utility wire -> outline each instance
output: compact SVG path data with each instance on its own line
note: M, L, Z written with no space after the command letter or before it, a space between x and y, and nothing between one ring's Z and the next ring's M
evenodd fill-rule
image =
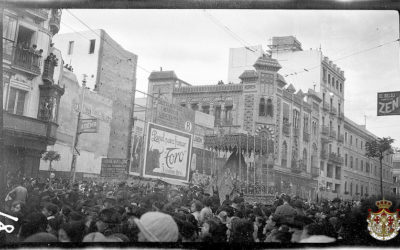
M343 60L352 56L360 54L376 49L387 45L395 42L399 42L400 40L400 38L398 38L398 39L381 44L370 48L355 52L345 56L332 60L332 62L336 62L342 60ZM309 71L320 67L320 65L315 65L317 66L309 67L308 69L304 68L303 70L285 74L285 77L287 77L299 74L304 73Z
M66 9L66 11L83 25L91 31L102 40L105 42L112 48L117 52L124 58L128 61L132 60L130 59L132 58L127 58L125 54L124 54L119 50L117 49L105 39L99 35L99 34L83 21L70 11L71 10ZM143 67L138 64L136 64L138 68L142 69L143 70L148 73L150 73L152 72Z
M250 48L252 46L248 43L238 35L220 21L210 13L205 10L203 10L203 13L215 24L225 31L233 38L242 44L246 49L255 53L256 51Z

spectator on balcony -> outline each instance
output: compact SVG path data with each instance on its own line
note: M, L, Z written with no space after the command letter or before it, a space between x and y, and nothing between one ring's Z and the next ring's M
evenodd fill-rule
M37 45L35 44L33 44L32 47L29 48L29 52L34 53L36 53L37 49Z

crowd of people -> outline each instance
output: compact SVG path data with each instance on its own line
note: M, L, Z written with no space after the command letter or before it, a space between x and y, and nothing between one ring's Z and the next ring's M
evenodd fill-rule
M42 181L31 179L22 179L12 185L5 200L7 205L2 211L19 219L17 221L7 218L4 224L13 226L14 230L6 235L6 243L33 242L47 243L52 242L183 242L230 243L321 243L366 244L375 240L369 236L366 220L369 208L374 209L375 198L362 201L344 201L337 198L331 201L324 200L317 202L307 201L297 197L291 197L285 194L277 195L273 204L257 203L250 203L241 195L220 200L216 191L211 195L206 193L200 188L195 186L181 187L159 183L151 188L133 183L122 182L117 184L99 183L92 181L83 181L70 185L67 180ZM392 200L394 206L399 207L398 201Z

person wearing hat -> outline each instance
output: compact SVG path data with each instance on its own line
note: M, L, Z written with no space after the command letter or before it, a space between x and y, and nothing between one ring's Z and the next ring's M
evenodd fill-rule
M138 242L177 242L179 234L178 226L174 220L170 215L164 213L158 212L148 212L143 214L140 219L135 218L134 220L140 231L138 235Z

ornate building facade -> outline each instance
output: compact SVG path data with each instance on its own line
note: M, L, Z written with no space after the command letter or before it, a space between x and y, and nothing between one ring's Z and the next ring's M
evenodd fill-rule
M60 99L64 92L58 81L62 62L59 51L52 46L52 37L60 30L61 10L37 9L5 9L3 17L3 90L3 109L5 144L5 164L8 172L21 174L27 176L38 176L41 154L46 150L47 146L55 144L58 125L58 114Z
M239 133L264 138L267 144L267 153L261 157L255 157L251 160L245 160L250 174L257 182L267 186L269 192L285 193L311 199L340 197L348 199L359 199L365 196L366 185L371 194L371 187L363 183L363 196L361 194L361 173L355 173L351 177L345 166L345 158L350 149L346 144L345 131L352 127L352 133L372 134L358 126L349 126L352 122L344 117L344 99L345 81L344 72L318 50L302 51L301 45L295 38L285 39L275 38L273 42L275 51L271 51L271 56L263 55L256 60L252 68L246 70L239 76L240 84L225 84L193 86L179 79L173 71L152 72L149 78L148 93L178 105L215 116L214 134L235 134ZM311 65L318 65L308 74L290 73L288 69L293 69L293 64L298 68L305 68ZM391 170L391 159L385 166L388 173L386 191L391 192L390 174ZM149 115L154 116L153 109L154 101L148 100ZM307 91L297 90L293 85L286 83L288 79ZM349 185L357 185L358 192L349 192ZM375 137L364 137L364 142ZM242 181L249 181L244 176Z

